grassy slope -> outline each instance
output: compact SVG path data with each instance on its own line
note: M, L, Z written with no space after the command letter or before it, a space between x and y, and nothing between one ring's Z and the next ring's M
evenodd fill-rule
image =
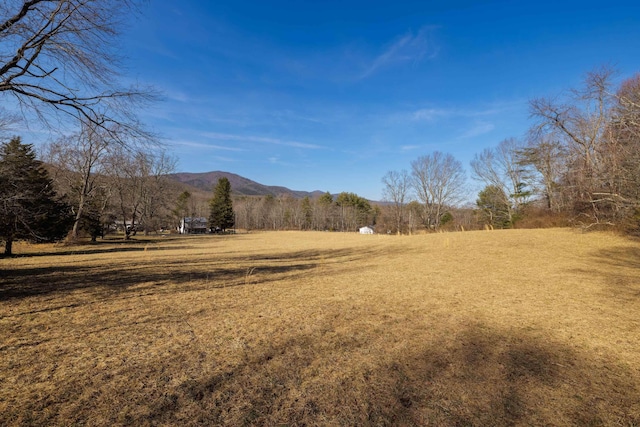
M179 238L124 244L106 243L78 248L22 246L15 251L34 255L0 261L0 424L67 425L72 423L96 425L131 424L334 425L640 425L640 243L610 235L559 230L512 230L403 237L329 233L277 233Z

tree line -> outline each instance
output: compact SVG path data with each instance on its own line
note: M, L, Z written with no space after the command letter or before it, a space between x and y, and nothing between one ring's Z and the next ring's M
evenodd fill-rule
M82 228L96 232L96 219L105 209L105 201L120 199L120 216L140 214L148 221L154 216L155 196L147 191L151 186L147 177L160 176L153 170L146 171L145 184L131 186L123 183L134 162L139 170L161 164L156 154L141 147L154 145L155 136L139 121L137 112L157 97L151 88L121 83L122 60L118 38L130 17L138 12L137 0L6 0L0 3L0 97L13 103L18 114L3 109L6 104L0 104L0 131L5 131L16 122L39 123L53 135L63 135L59 142L50 146L49 159L54 171L47 170L36 157L31 144L24 144L16 137L1 146L0 226L6 254L11 252L11 244L15 238L29 238L39 241L57 239L69 223L74 239ZM108 170L109 185L102 179Z
M236 197L234 201L234 209L238 227L243 229L288 230L354 231L360 226L375 224L377 216L381 213L379 207L373 204L366 199L354 193L343 192L335 196L327 192L316 198L305 197L300 200L287 195L274 196L270 195L261 197L251 196Z
M438 229L447 223L506 228L529 222L536 218L550 218L586 228L616 227L632 232L640 232L640 73L616 86L612 83L614 72L607 67L588 73L581 87L571 89L556 98L538 98L530 101L530 111L533 123L527 134L520 139L509 138L476 154L470 164L472 178L484 184L474 203L461 208L460 201L464 196L467 184L464 168L452 155L438 152L420 157L411 163L411 171L390 171L382 178L384 199L388 201L391 220L387 227L398 233L410 231L414 225L412 215L418 214L420 223L425 229ZM412 202L418 202L423 209L411 209ZM476 221L468 221L471 211Z
M146 233L164 228L171 229L184 217L207 217L210 228L227 229L234 226L241 229L354 231L365 225L376 226L378 233L411 233L422 230L524 227L540 218L553 221L546 224L575 224L585 228L617 226L636 233L640 226L640 74L613 88L611 70L600 70L588 74L583 87L567 91L563 97L534 99L530 103L533 125L524 139L509 138L476 154L470 164L471 177L485 186L469 204L468 180L462 163L449 154L436 151L419 157L410 163L410 170L389 171L382 178L384 203L371 202L354 193L343 192L335 196L327 192L316 198L296 199L290 196L232 196L229 180L221 179L215 188L213 199L199 200L187 192L178 193L167 176L175 169L175 160L157 145L120 136L99 126L85 125L76 133L62 137L46 146L42 153L47 169L36 159L31 146L15 138L2 145L0 164L3 223L2 232L6 252L15 238L50 240L60 238L66 224L70 241L86 234L94 240L115 224L120 224L125 238L140 231ZM20 205L31 194L48 203ZM54 219L54 212L65 213Z
M403 234L422 230L500 228L523 226L572 225L586 229L614 227L632 233L640 232L640 73L617 85L613 82L615 73L608 67L587 73L581 87L569 89L554 98L536 98L529 102L532 125L522 138L508 138L475 154L469 166L470 178L466 173L463 164L452 155L436 151L419 157L410 163L410 170L389 171L382 178L384 204L371 203L351 193L342 193L335 198L327 193L318 198L298 200L285 196L247 197L236 200L239 227L253 229L302 229L352 231L363 225L376 225L378 232ZM470 194L469 178L484 185L476 196ZM368 203L358 203L355 199L361 199Z
M508 139L475 155L470 165L472 178L484 184L474 203L463 204L469 200L467 177L463 165L449 153L433 152L413 160L408 171L389 171L382 179L385 204L375 204L351 192L296 200L285 196L237 197L232 202L228 186L215 193L214 201L196 202L190 195L173 192L167 176L175 167L175 161L157 142L157 138L140 123L136 113L156 96L152 89L120 84L121 59L118 54L118 36L128 17L138 12L135 0L8 0L0 3L0 97L17 101L26 121L38 120L59 137L45 147L38 161L32 146L14 137L0 146L0 232L8 253L15 238L27 238L39 241L59 239L64 231L72 241L84 233L94 239L104 232L105 225L120 222L126 238L142 229L146 232L170 225L181 215L197 213L223 229L231 224L248 229L301 229L350 231L364 225L378 225L378 230L397 233L460 227L513 227L537 217L560 218L585 228L612 226L635 232L640 229L640 74L615 85L612 71L605 68L588 73L583 84L554 98L540 98L529 101L533 123L526 137ZM0 131L20 118L0 108Z
M169 210L171 203L170 181L167 174L174 170L175 160L157 147L152 149L130 145L126 146L104 139L93 132L83 132L48 144L44 149L46 164L37 159L32 144L23 144L19 137L14 137L0 146L0 237L5 243L5 252L10 255L12 241L19 238L41 241L57 240L66 236L70 242L83 235L90 236L93 241L119 223L126 239L138 231L149 232L169 225Z

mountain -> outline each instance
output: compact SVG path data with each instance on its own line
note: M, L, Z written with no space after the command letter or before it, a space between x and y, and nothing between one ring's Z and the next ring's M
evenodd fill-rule
M214 171L202 173L175 173L168 176L173 180L208 192L212 192L215 185L217 185L219 178L226 177L230 182L232 191L235 195L256 196L260 196L273 195L271 196L287 195L299 199L308 196L312 198L323 194L322 190L312 192L291 190L285 187L277 186L267 186L235 174L221 171Z

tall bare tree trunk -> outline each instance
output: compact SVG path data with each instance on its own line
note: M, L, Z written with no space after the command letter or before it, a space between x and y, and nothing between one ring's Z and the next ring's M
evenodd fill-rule
M7 236L5 242L5 250L4 255L7 256L11 256L12 254L12 249L13 239L11 236Z

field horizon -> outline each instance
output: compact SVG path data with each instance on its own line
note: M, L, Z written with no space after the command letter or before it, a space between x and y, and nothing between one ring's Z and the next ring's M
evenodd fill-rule
M174 236L71 246L15 244L19 257L0 259L0 425L440 425L594 425L623 426L640 425L640 241L612 234L564 229L479 231L402 236L317 232L262 232L222 236Z

